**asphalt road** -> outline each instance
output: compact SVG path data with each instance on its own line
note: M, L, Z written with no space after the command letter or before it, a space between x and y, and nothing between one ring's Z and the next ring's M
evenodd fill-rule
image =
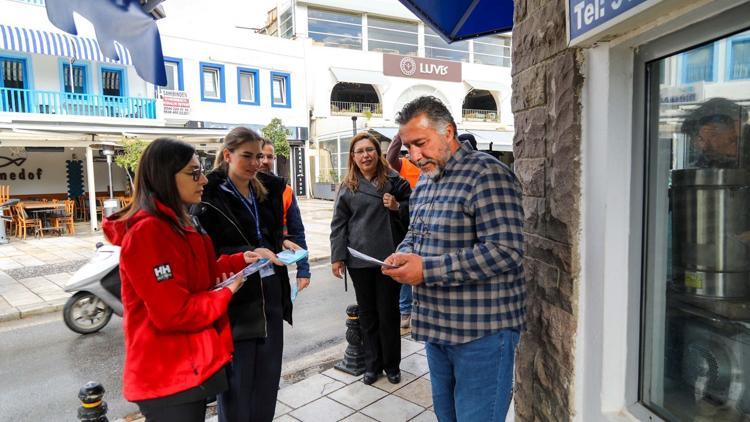
M84 336L73 333L65 327L60 314L56 313L0 324L0 421L47 421L76 420L77 390L89 380L101 382L107 391L104 397L109 406L110 421L137 411L137 406L122 399L121 379L124 348L120 318L114 316L108 326L98 333ZM314 267L311 287L300 293L295 303L294 327L285 326L285 341L284 362L291 362L344 341L345 327L345 307L355 301L352 285L346 294L343 289L343 282L330 275L330 266Z

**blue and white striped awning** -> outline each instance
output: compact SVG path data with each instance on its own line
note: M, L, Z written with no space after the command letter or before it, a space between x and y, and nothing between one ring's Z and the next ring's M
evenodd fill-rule
M82 37L61 33L3 25L0 25L0 50L8 50L20 52L67 57L73 57L79 60L104 62L125 65L132 65L130 53L126 48L115 42L115 48L120 60L113 60L104 56L99 47L98 43L95 39Z

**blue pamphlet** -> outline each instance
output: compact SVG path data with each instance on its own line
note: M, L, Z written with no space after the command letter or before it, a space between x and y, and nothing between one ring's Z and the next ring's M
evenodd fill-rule
M213 290L217 290L225 287L233 283L239 278L244 278L256 272L270 264L271 262L270 260L263 258L247 266L241 271L235 274L223 281L214 286Z
M285 250L277 254L277 257L283 264L288 265L299 261L304 258L308 257L308 251L303 249L295 251L289 250Z

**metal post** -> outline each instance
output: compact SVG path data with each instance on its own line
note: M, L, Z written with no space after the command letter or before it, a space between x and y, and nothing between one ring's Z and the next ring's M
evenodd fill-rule
M95 180L93 156L93 148L90 146L86 146L86 161L87 183L87 187L89 195L89 206L91 230L95 232L98 228L98 224L96 206L96 193Z
M345 351L344 359L333 366L337 369L355 376L357 376L365 372L365 354L363 346L363 339L359 319L359 312L358 305L354 304L348 306L346 311L347 315L346 328L347 326L346 337L348 345Z
M112 162L112 155L108 154L106 156L108 168L109 193L109 199L114 199L113 192L112 172L111 168Z
M103 401L103 397L105 390L101 384L93 381L89 381L79 390L78 397L81 403L80 407L78 408L77 415L79 421L90 422L108 422L106 415L108 409L105 401Z
M357 123L356 125L357 120L357 116L351 116L353 128L352 126L353 133L352 131L354 137L357 133Z

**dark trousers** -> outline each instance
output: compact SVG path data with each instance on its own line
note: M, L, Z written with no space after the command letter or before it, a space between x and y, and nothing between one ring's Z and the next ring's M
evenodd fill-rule
M380 268L348 268L349 274L351 275L359 308L359 318L364 340L366 371L378 373L382 370L391 373L399 370L400 356L400 322L399 303L400 285L389 277L382 274Z
M202 400L172 405L145 404L141 403L138 404L140 410L147 422L171 422L175 421L188 422L205 422L206 400Z
M281 371L283 344L283 323L280 278L273 276L262 279L264 293L267 334L267 338L234 341L235 348L233 360L227 371L229 386L229 390L219 395L218 402L219 422L271 422L274 416Z

